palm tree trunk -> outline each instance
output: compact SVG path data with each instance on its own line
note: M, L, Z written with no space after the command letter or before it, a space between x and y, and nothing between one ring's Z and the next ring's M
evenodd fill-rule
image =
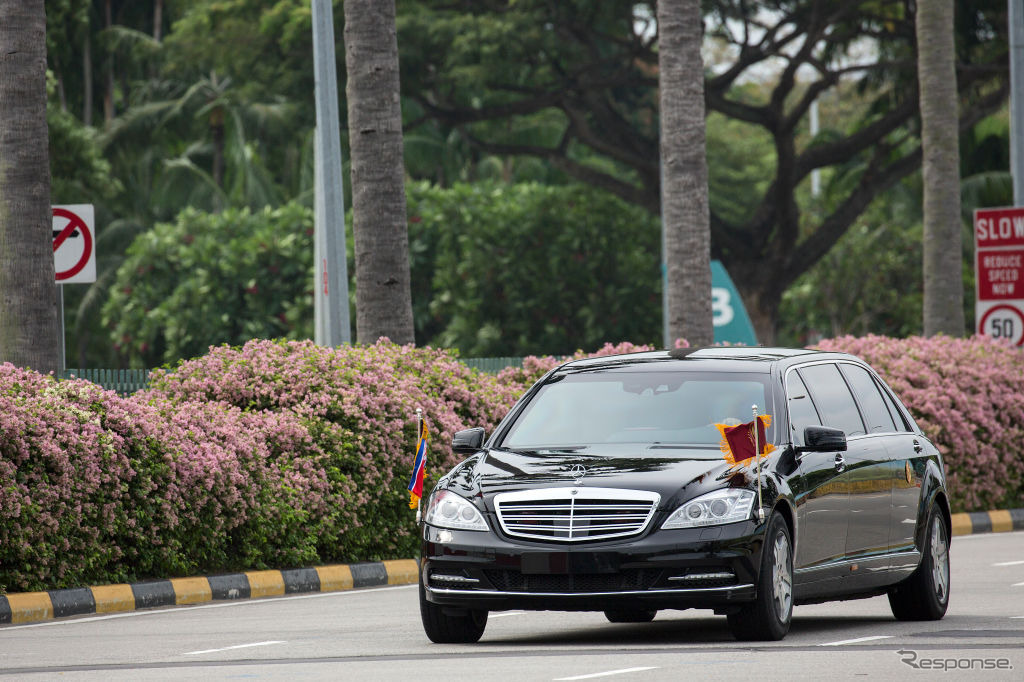
M46 120L46 61L44 0L0 0L0 104L0 360L46 372L58 369L58 351L55 277L52 250L48 132Z
M659 55L661 183L661 207L664 236L664 256L667 269L666 295L668 342L683 337L695 346L710 345L714 339L711 304L710 235L705 137L704 76L700 49L702 38L702 14L699 0L660 0L657 10Z
M923 0L917 3L916 25L923 157L924 270L924 298L923 323L925 336L943 333L956 337L963 336L965 329L963 306L962 255L962 233L959 180L958 103L954 40L954 0Z
M113 66L114 56L112 52L107 55L106 74L106 84L104 94L104 120L107 125L113 120L115 114L114 101L114 71ZM112 0L105 0L104 11L105 9L105 27L108 31L112 26Z
M372 343L383 335L398 343L412 343L414 339L409 267L399 82L399 71L394 0L346 0L344 38L348 79L347 88L351 166L356 283L356 330L358 343Z

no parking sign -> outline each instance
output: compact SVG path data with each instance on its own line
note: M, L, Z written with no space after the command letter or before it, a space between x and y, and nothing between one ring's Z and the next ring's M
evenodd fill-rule
M95 246L95 230L94 207L90 204L52 206L53 247L56 282L60 284L75 283L91 283L96 281Z

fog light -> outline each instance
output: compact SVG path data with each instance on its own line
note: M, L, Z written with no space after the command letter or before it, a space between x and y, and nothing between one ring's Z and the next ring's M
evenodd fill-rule
M431 581L455 584L474 584L479 583L479 579L459 575L441 574L433 573L430 577Z

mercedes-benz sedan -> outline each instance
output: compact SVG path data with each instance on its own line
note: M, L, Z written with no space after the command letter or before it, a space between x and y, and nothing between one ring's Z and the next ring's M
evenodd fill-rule
M661 609L707 608L725 616L736 638L777 640L789 630L793 605L887 594L896 619L941 619L948 603L950 518L942 458L894 392L862 361L850 355L802 350L711 347L594 358L565 363L541 378L488 437L479 427L455 434L452 448L469 456L441 479L427 499L423 516L420 603L425 634L434 642L473 642L482 637L490 610L602 610L611 622L647 622Z

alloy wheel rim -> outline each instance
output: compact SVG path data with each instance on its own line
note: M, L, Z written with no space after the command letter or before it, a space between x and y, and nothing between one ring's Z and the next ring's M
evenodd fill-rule
M792 600L792 580L789 557L790 553L788 541L784 533L779 533L776 537L773 548L774 556L774 562L772 575L773 587L773 595L779 619L785 622L790 611Z
M931 540L930 544L932 580L935 594L941 604L948 598L949 566L948 544L945 537L945 529L940 519L936 516L933 521L931 531Z

